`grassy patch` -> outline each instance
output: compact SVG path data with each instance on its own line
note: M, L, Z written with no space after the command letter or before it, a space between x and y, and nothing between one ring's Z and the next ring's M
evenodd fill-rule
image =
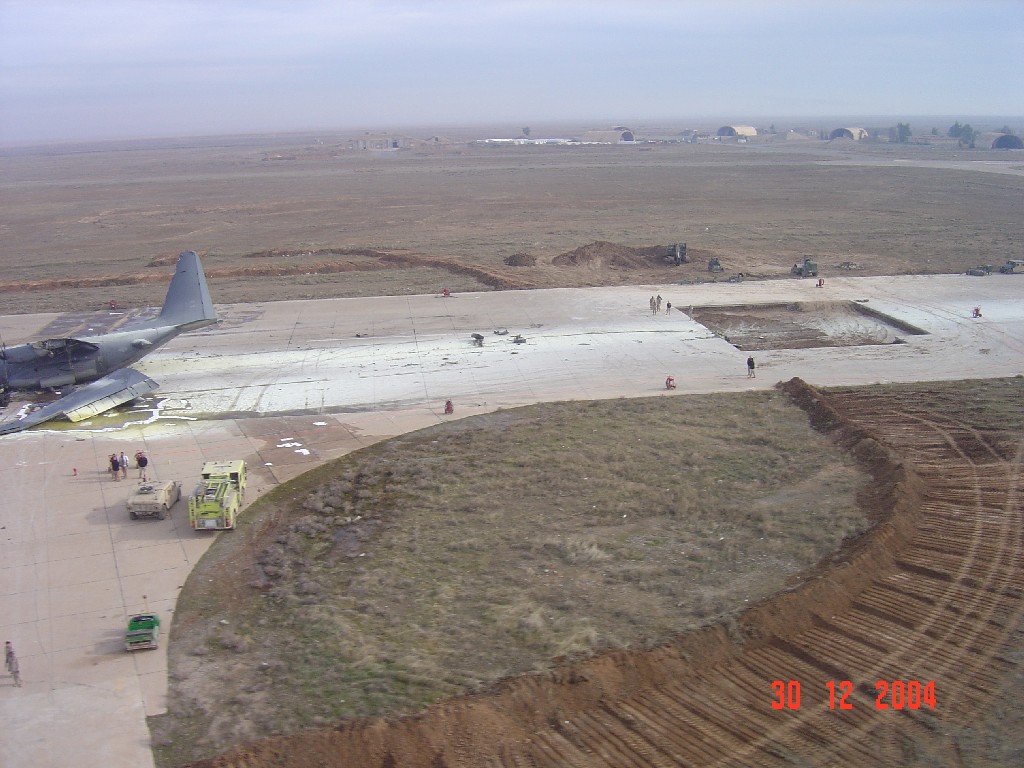
M171 643L172 714L151 720L161 766L177 765L247 739L360 715L414 711L442 697L482 686L504 676L544 668L556 656L655 644L681 631L720 619L778 588L866 525L855 496L867 479L778 392L537 405L448 423L351 454L281 487L248 510L241 531L219 539L193 574L178 604Z

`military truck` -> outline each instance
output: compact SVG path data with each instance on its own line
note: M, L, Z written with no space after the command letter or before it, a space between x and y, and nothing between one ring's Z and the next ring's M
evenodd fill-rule
M810 258L805 258L802 263L794 264L791 270L791 274L802 277L814 277L818 276L818 264Z
M160 520L164 519L169 509L174 506L181 497L181 487L179 482L172 480L162 484L155 482L144 482L137 487L127 502L127 508L131 519L135 520L141 517L155 517Z
M156 614L146 613L130 616L125 637L125 650L130 651L145 649L157 649L161 619Z
M189 498L189 518L191 527L196 530L235 530L237 517L241 507L246 483L245 462L241 460L206 462L203 467L200 480Z
M1014 274L1016 269L1017 268L1024 267L1024 260L1008 260L1005 264L999 267L999 272L1003 274Z

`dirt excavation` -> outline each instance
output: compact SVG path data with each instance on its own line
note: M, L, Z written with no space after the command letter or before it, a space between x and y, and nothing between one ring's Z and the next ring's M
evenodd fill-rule
M905 336L923 334L921 330L878 313L858 302L832 302L823 301L782 304L764 304L752 306L682 308L693 318L744 351L874 345L903 343Z
M1022 753L1018 716L1010 712L1019 661L1024 533L1021 517L1021 410L1005 407L1022 396L1020 380L975 382L969 410L961 407L963 389L955 385L914 385L819 391L796 379L781 388L806 411L813 425L844 447L875 480L869 504L875 527L823 562L798 587L762 601L731 622L687 633L651 650L609 651L538 674L510 679L485 692L443 701L412 717L361 719L240 747L220 757L194 764L206 768L281 766L575 766L775 765L943 766L1016 764Z

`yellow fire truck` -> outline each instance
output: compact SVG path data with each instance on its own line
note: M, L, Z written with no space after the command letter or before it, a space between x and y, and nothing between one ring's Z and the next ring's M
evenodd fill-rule
M189 499L189 516L191 527L197 530L234 530L244 495L245 481L245 461L227 461L205 462L201 478Z

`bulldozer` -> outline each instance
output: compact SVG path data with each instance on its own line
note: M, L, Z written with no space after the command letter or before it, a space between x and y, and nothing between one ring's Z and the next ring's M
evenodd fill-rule
M805 258L802 263L798 263L794 264L791 270L791 274L800 277L818 277L818 264L810 258Z

